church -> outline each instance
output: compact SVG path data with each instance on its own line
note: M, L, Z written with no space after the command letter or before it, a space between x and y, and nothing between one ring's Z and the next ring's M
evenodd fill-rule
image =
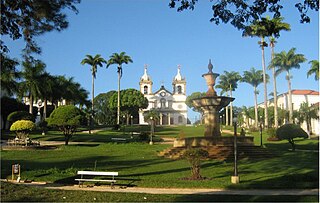
M147 66L144 67L144 73L141 78L139 84L141 93L148 99L149 103L148 107L145 109L140 109L139 114L139 124L148 124L144 120L144 112L152 109L156 109L160 114L160 119L157 124L160 125L187 125L187 106L185 102L186 100L186 80L181 75L180 68L179 64L177 71L177 73L172 82L172 91L170 91L163 86L165 85L161 85L160 89L154 92L152 91L153 83L151 78L147 72Z

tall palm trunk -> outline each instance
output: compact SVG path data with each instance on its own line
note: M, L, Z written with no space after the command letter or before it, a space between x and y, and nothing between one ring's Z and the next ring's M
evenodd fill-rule
M291 85L290 75L289 71L287 71L287 75L286 78L288 81L288 94L289 98L288 98L289 114L289 123L293 123L293 111L292 100Z
M233 102L230 102L230 119L232 123L233 121ZM231 84L230 85L230 97L232 97L232 93Z
M117 123L119 126L120 122L120 77L121 79L120 75L120 71L118 71L118 91L117 106ZM118 70L120 70L121 66L120 67L119 65Z
M92 74L92 96L91 100L92 104L91 109L91 114L89 122L89 127L90 125L89 130L89 134L91 134L91 129L93 129L93 124L94 120L93 122L94 116L94 74Z
M226 126L230 125L229 124L229 119L228 106L225 107L226 119ZM225 95L228 97L228 94Z
M264 91L264 105L265 109L264 110L265 118L264 123L266 128L268 128L268 113L267 96L267 89L266 72L265 61L264 44L264 37L261 37L261 41L262 57L262 61L263 75Z
M43 116L43 120L45 120L47 116L47 98L44 98L44 103Z
M277 98L277 94L276 77L275 68L273 65L272 69L273 81L273 88L274 104L274 127L277 128L278 128L278 109ZM274 56L274 44L272 43L270 44L271 48L271 60L273 60Z
M32 114L33 114L33 97L31 93L30 92L29 101L29 113Z
M257 99L257 95L256 86L254 86L254 100L255 108L254 106L255 110L254 108L255 116L255 127L258 128L258 110Z

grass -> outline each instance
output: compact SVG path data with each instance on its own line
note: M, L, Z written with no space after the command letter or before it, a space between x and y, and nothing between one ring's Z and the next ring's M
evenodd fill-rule
M92 134L79 133L73 137L71 141L87 142L78 145L60 146L54 150L1 150L1 178L11 178L11 165L17 163L21 164L21 178L29 180L68 184L75 184L76 172L80 170L119 171L117 184L129 186L152 187L207 188L266 189L292 188L318 188L319 184L319 157L318 153L301 151L292 152L287 150L291 147L286 141L274 142L267 141L267 135L263 133L263 146L278 155L273 158L260 160L240 159L238 168L241 183L233 186L229 181L233 172L233 162L213 160L202 162L201 175L210 179L202 181L187 181L182 178L190 176L190 167L185 160L172 160L156 156L159 152L171 146L160 144L150 145L144 142L123 143L119 144L110 141L111 137L120 136L118 137L130 136L130 131L147 130L147 127L133 126L127 126L125 135L120 131L113 131L109 129ZM157 127L156 135L163 137L178 137L180 130L184 131L185 137L203 134L203 127L183 126L185 127ZM118 195L98 193L89 192L96 195L103 201L132 201L132 197L136 201L143 201L140 194L128 194ZM188 201L192 199L182 195L147 195L147 201ZM270 197L261 196L233 197L239 199L233 200L229 197L216 195L214 201L263 201ZM30 135L33 139L63 141L63 136L58 131L50 131L47 135L35 134ZM319 140L297 139L297 149L319 149ZM60 194L68 195L67 201L75 201L79 191L72 192L62 191L48 191L46 202L51 200ZM290 201L310 201L316 197L303 197L302 199L289 197ZM260 144L260 136L258 132L252 134L255 138L255 144ZM285 201L286 196L272 197L272 201ZM205 201L202 195L195 195L193 201ZM11 201L26 200L26 197L17 197ZM95 197L91 194L88 198ZM9 137L14 135L4 135Z
M264 201L270 202L272 199L272 202L319 202L319 196L290 196L286 195L270 196L239 195L210 195L206 194L180 195L156 194L130 193L120 193L104 192L82 191L80 190L76 191L56 190L34 187L19 185L3 182L1 184L1 201L4 202L10 201L17 202L29 202L33 201L40 202L79 202L79 196L82 202L266 202Z

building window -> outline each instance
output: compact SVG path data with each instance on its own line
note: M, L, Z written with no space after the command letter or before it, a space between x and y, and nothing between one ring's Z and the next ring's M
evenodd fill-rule
M161 108L165 108L166 106L166 100L163 98L160 100Z
M148 94L148 86L144 86L144 94Z
M178 94L181 94L182 92L182 87L181 86L177 86L177 90Z
M179 116L178 119L178 123L182 123L183 119L182 116Z

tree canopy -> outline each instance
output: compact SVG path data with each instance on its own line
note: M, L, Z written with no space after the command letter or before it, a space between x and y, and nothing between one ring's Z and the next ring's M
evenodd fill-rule
M282 16L281 11L283 8L283 3L279 0L257 0L253 1L239 0L230 0L226 1L212 1L212 11L213 15L210 21L218 25L221 23L229 23L238 29L242 30L249 24L250 24L256 20L259 20L264 14L268 13L273 14L274 18ZM315 11L319 11L319 0L301 0L297 2L294 2L297 9L300 14L300 23L309 23L311 20L307 13L311 10ZM177 8L178 12L189 9L193 11L198 0L170 0L169 7L172 8Z
M78 0L13 0L1 0L1 25L0 32L2 36L8 35L7 36L14 40L22 38L22 36L26 43L25 52L26 50L27 54L34 53L40 53L41 50L36 43L33 38L35 37L54 30L58 31L62 31L68 27L67 15L65 13L66 9L70 9L76 13L79 13L75 5L81 2ZM5 52L9 51L7 47L1 39L0 44L1 51Z

